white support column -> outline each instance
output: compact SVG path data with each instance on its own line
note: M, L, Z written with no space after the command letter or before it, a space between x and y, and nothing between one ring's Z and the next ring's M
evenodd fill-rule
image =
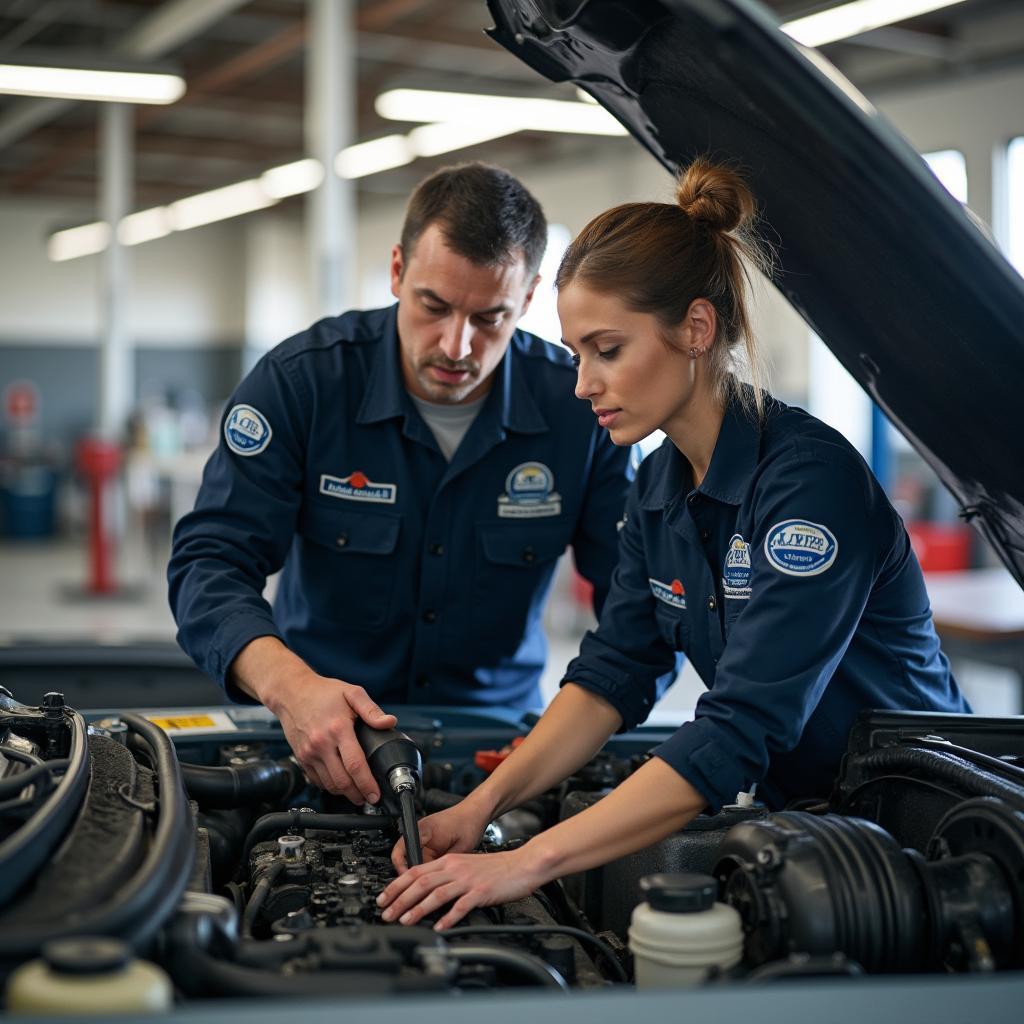
M134 394L134 353L128 320L129 270L128 257L117 236L117 224L130 212L133 187L133 108L127 104L102 104L101 112L100 181L100 218L111 226L110 243L102 256L101 283L101 330L98 426L103 437L113 440L120 436L132 406Z
M308 154L320 160L325 169L324 182L307 198L306 211L314 316L335 315L355 304L355 251L356 223L354 185L336 175L332 166L336 154L353 141L355 118L356 72L354 53L354 0L310 0L307 60L305 134Z

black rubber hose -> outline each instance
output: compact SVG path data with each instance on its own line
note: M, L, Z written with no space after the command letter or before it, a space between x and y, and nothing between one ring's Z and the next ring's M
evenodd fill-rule
M265 902L270 889L286 865L282 859L275 859L262 874L257 883L251 896L246 905L242 916L241 931L243 938L251 938L253 926Z
M22 927L0 935L0 959L25 958L35 954L43 943L52 939L80 935L117 936L137 947L146 943L162 926L175 910L189 882L195 850L193 823L174 747L163 730L139 715L127 714L122 717L129 729L147 744L156 770L159 793L156 828L142 865L110 901L70 922L55 926Z
M41 804L22 825L0 842L0 907L6 906L50 858L57 846L64 840L84 804L91 774L85 718L75 712L66 709L63 713L67 732L67 767L62 778ZM3 950L9 945L15 949L20 949L20 931L18 936L0 936L0 957L4 956ZM22 754L21 759L25 764L34 756Z
M399 794L399 798L401 810L401 820L400 827L405 841L407 862L410 867L423 864L423 857L415 805L415 795L412 789L404 789Z
M461 795L437 788L427 788L423 795L424 808L427 814L435 813L457 805L465 798Z
M951 783L972 796L994 796L1005 801L1017 810L1024 811L1024 788L981 769L970 762L953 754L913 747L900 746L883 748L849 758L848 766L869 769L915 769L924 770L943 780Z
M1002 772L1016 780L1018 785L1024 786L1024 768L984 753L943 740L932 739L927 737L914 737L909 741L914 745L959 756L977 765L991 769L996 772Z
M397 819L392 815L330 814L293 809L285 812L277 812L264 815L257 820L246 837L241 864L245 867L248 863L252 847L270 836L309 829L318 829L328 831L370 831L387 828Z
M34 764L23 772L0 780L0 798L6 798L19 793L41 775L45 775L55 771L61 771L66 769L70 762L66 759L45 761Z
M287 760L275 762L264 761L242 766L213 766L182 764L182 771L188 794L205 807L226 809L263 801L285 801L304 783L297 767Z
M588 943L607 961L618 981L625 984L629 983L628 975L612 949L602 939L583 930L569 926L519 925L479 925L457 927L437 932L445 939L459 938L464 936L496 934L525 935L559 934L568 936L582 943Z
M28 765L36 765L45 763L44 759L28 752L6 745L0 745L0 753L6 757Z
M282 975L272 970L241 966L212 956L196 948L183 947L177 950L171 966L175 983L192 997L224 995L291 999L333 995L386 995L399 991L399 985L394 975L365 971L341 972L318 972Z
M497 946L482 945L472 946L453 946L446 951L446 955L466 964L482 964L512 971L521 977L541 986L569 991L568 984L558 971L539 958L524 952Z

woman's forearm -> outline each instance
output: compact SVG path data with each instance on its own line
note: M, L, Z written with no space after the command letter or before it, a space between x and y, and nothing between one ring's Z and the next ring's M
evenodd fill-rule
M531 840L521 850L531 859L544 882L599 865L647 847L682 828L706 806L706 799L685 779L660 758L655 757L609 794L588 809L562 822Z
M621 717L605 699L568 682L560 691L521 745L464 801L475 807L482 819L489 820L557 785L592 758L621 724Z

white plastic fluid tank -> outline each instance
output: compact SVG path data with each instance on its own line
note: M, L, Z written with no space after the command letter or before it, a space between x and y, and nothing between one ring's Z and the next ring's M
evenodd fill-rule
M167 974L153 963L133 958L131 949L123 942L105 937L78 937L51 941L43 946L41 959L30 961L14 971L9 978L6 993L6 1010L16 1015L92 1015L104 1017L124 1013L159 1013L171 1010L173 1003L173 987Z
M629 946L634 956L637 988L675 988L696 985L704 981L712 968L726 970L740 963L743 951L743 934L740 914L732 907L716 901L717 883L711 876L691 873L667 873L646 876L640 880L640 888L645 900L634 909L629 930Z

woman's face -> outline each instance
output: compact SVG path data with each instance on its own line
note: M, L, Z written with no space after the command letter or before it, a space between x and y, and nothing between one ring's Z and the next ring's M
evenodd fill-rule
M631 445L660 428L673 437L672 425L683 419L697 387L698 363L687 354L694 331L687 321L668 333L651 314L631 311L616 296L596 291L572 281L558 293L558 311L565 343L573 353L578 372L575 396L589 402L601 426L607 429L615 445Z

